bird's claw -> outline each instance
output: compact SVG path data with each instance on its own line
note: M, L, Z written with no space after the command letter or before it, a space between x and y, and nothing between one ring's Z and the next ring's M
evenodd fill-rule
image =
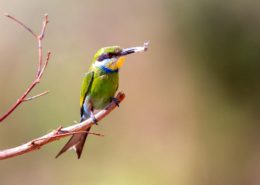
M93 115L92 120L95 125L98 125L98 121Z
M120 103L119 99L118 99L114 97L113 96L112 100L116 105L118 108Z

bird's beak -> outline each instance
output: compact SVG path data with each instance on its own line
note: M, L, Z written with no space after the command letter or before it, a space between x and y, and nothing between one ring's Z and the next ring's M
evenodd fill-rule
M123 56L134 53L147 51L149 43L150 42L144 42L143 46L132 47L130 48L126 48L121 51L120 56Z

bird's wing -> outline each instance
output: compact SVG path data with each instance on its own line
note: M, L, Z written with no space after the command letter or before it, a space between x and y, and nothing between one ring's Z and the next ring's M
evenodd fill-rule
M82 113L82 107L84 103L86 96L87 95L89 90L90 90L91 85L93 81L94 76L94 72L92 71L87 73L86 73L83 79L81 87L80 98L80 103L81 115Z

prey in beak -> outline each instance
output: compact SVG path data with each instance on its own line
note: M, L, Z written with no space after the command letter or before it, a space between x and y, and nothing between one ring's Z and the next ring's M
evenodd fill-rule
M140 52L144 52L148 50L149 41L145 42L144 42L143 46L140 46L128 48L121 49L123 50L119 53L120 56L124 56L130 54Z

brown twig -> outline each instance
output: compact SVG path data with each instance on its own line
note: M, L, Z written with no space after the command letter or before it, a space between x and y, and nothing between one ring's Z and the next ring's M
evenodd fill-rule
M36 139L34 139L22 145L13 148L0 151L0 160L6 159L20 155L36 150L41 148L42 146L57 140L79 132L85 131L90 127L94 125L93 121L92 119L88 119L83 122L64 128L59 128L43 136ZM111 102L106 108L98 112L95 116L95 118L99 121L100 121L104 118L113 110L118 106L113 102ZM124 93L119 92L116 97L119 101L119 103L121 103L125 97Z
M42 60L42 41L44 37L46 29L47 23L49 22L48 19L48 14L45 14L45 20L43 21L42 28L40 35L37 37L38 43L38 49L39 47L38 53L39 51L38 58L38 69L36 75L37 76L39 76L40 72L41 74Z
M41 96L42 96L47 94L51 91L47 90L41 93L28 98L26 98L22 101L30 101L35 99Z
M39 83L44 71L45 71L46 67L48 64L50 57L50 52L47 53L47 56L44 64L42 66L43 61L42 48L42 40L43 40L46 29L46 28L48 21L48 17L47 13L43 22L41 33L38 35L34 32L27 26L19 20L12 16L8 14L6 14L4 15L17 23L23 27L30 33L35 37L38 43L38 65L36 74L37 74L35 79L23 94L9 110L0 117L0 122L1 122L7 118L21 103L29 99L34 99L48 93L44 92L39 95L37 95L32 98L26 98L27 96L36 85L37 84Z
M16 22L23 27L35 37L36 40L38 36L36 35L38 34L36 34L28 27L23 23L14 17L12 16L7 13L4 14L4 15L9 18Z
M76 131L74 132L68 132L64 133L58 132L52 136L48 137L43 137L32 140L31 143L34 143L41 140L46 140L55 139L59 139L66 136L70 136L76 134L87 133L92 135L104 137L104 135L99 133L84 131ZM57 130L58 129L54 130L57 131Z

